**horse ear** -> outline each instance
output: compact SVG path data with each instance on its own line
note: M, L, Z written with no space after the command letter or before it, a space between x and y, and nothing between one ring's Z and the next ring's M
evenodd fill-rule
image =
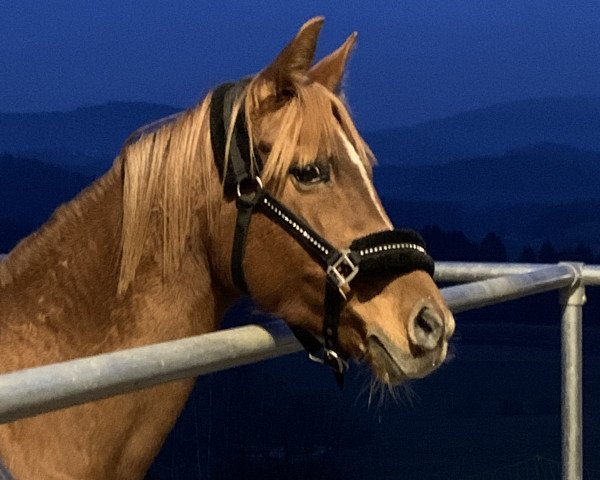
M292 87L294 78L306 73L313 61L315 51L319 34L324 21L324 17L314 17L305 23L300 29L296 36L279 54L275 59L260 75L266 79L274 81L277 93L284 93Z
M324 58L309 70L308 75L310 79L321 84L333 92L338 93L340 89L346 66L349 56L356 42L357 36L357 32L353 32L339 48Z

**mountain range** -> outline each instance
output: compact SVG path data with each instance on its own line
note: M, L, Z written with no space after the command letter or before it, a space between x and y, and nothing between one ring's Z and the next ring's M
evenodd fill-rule
M108 168L124 142L132 132L140 127L157 119L173 114L179 110L173 107L141 102L113 102L102 105L77 108L71 111L59 112L25 113L0 113L0 152L28 158L36 158L57 165L89 174L96 175Z
M375 181L386 207L397 224L419 228L431 224L481 237L488 231L495 231L516 248L528 243L550 239L560 245L585 242L600 249L600 187L600 98L592 97L536 99L507 103L409 127L365 133L379 160L375 173ZM67 112L0 114L0 160L0 218L5 220L4 237L8 226L22 225L25 232L45 221L56 205L70 198L109 167L125 139L140 126L178 111L173 107L143 103L116 102L98 106L86 107Z
M600 153L552 143L543 143L514 149L497 156L485 156L455 160L445 164L419 166L380 164L374 170L375 181L381 195L395 198L466 203L474 205L538 203L571 202L579 199L600 200L600 189L596 180L600 177Z
M5 154L0 156L0 218L10 219L24 225L34 225L39 224L49 217L57 205L66 201L73 197L92 181L91 177L34 159L20 158Z
M377 155L380 162L386 164L419 165L446 163L453 160L491 155L497 156L517 147L542 143L562 144L585 150L600 151L600 97L579 96L575 97L552 97L522 100L495 105L466 112L450 117L426 122L411 126L365 133L365 138Z
M600 97L580 96L576 97L553 97L523 100L495 105L411 126L394 128L364 133L365 138L383 165L420 165L441 164L456 160L486 156L499 156L510 150L529 145L548 143L567 145L581 150L600 151ZM43 159L52 163L72 167L83 167L95 172L107 168L126 138L139 127L152 121L176 113L178 109L170 106L139 102L113 102L104 105L83 107L67 112L19 113L0 113L0 152Z

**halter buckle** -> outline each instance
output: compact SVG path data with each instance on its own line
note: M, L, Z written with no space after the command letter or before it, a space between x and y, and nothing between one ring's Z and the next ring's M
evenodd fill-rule
M331 367L335 372L340 373L344 373L348 370L349 366L348 362L337 354L334 350L325 349L325 363Z
M349 282L357 275L359 268L349 257L350 250L343 250L335 262L327 267L327 276L339 290L341 295L346 299L348 291L350 291Z

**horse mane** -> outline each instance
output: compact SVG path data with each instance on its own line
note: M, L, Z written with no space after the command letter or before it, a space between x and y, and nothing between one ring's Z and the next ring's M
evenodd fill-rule
M125 145L120 155L123 160L123 218L121 244L121 265L118 292L123 295L133 280L150 232L151 218L154 212L160 213L162 229L162 263L163 275L168 276L178 270L190 233L195 202L202 194L210 200L214 160L210 139L210 93L199 105L175 117L138 130ZM306 165L322 154L331 159L342 158L347 154L339 133L340 127L365 164L373 164L374 156L359 134L342 99L318 83L303 77L295 80L294 90L295 94L279 107L282 120L274 143L260 173L264 183L277 192L283 187L287 172L292 164ZM252 138L262 103L261 96L264 92L264 80L260 74L252 79L234 102L225 145L225 158L228 158L236 118L243 110L248 131L251 152L255 151ZM253 153L252 164L254 169L259 168ZM211 223L211 208L207 208L209 226Z
M161 213L163 275L167 276L178 269L190 232L194 202L203 189L208 197L211 183L209 179L210 165L214 163L210 141L209 94L199 105L165 122L159 122L156 129L143 127L132 135L123 148L121 154L124 165L123 188L123 216L121 240L121 263L118 293L123 294L135 277L149 233L151 217L154 212Z

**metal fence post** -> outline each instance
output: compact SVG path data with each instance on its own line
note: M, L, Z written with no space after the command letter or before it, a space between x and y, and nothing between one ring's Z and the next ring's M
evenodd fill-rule
M561 345L562 393L561 409L562 413L562 471L564 480L583 480L582 423L582 308L586 301L585 290L581 277L581 270L582 264L574 263L569 263L577 272L576 281L570 286L560 290L560 301L562 313L561 324Z

